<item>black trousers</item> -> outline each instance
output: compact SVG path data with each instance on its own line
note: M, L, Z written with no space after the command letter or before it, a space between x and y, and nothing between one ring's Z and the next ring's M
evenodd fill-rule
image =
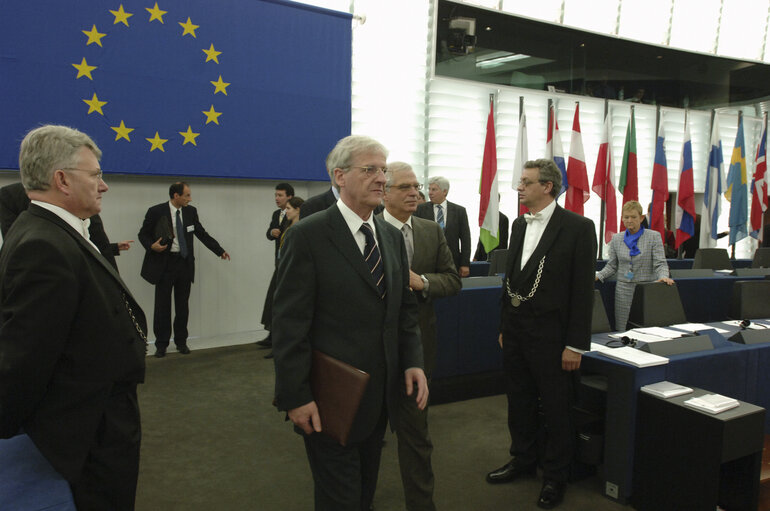
M388 417L383 413L382 418L369 436L360 442L352 443L344 447L322 433L303 434L306 450L314 481L314 490L315 511L369 511L372 503L377 483L383 439Z
M174 294L175 316L173 324L174 341L177 346L182 346L186 345L188 334L187 326L189 314L188 304L192 281L187 260L176 254L169 254L169 259L167 267L160 280L155 287L155 296L153 328L156 339L155 347L164 349L168 346L171 333L171 299L172 289Z
M576 372L567 372L560 367L563 349L563 336L557 312L550 317L535 317L526 314L508 315L503 326L503 343L504 367L508 380L508 424L512 439L511 452L522 464L533 464L539 461L546 478L566 482L574 453L574 429L571 410L574 400ZM538 446L538 438L543 445Z
M101 511L105 510L132 511L134 507L139 465L141 432L140 419L136 391L136 384L126 384L112 395L108 399L102 421L97 431L93 447L89 452L81 474L76 481L69 481L77 511Z

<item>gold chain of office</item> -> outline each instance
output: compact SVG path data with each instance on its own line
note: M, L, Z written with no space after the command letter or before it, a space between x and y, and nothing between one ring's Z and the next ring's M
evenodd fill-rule
M536 292L541 278L546 256L544 255L540 260L535 280L532 288L527 296L522 296L517 293L512 292L510 288L510 276L506 280L506 291L511 300L512 307L520 307L521 303L532 298Z

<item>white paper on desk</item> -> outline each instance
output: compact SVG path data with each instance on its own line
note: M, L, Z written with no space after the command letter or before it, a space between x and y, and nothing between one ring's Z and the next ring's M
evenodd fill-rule
M669 362L668 358L645 352L631 347L627 346L608 350L599 351L600 354L638 367L646 367L665 364Z
M681 337L681 332L667 331L665 336L661 336L656 334L652 334L641 331L644 329L633 329L625 332L608 335L612 338L620 339L623 337L627 337L631 339L648 343L670 340L677 337Z
M654 335L666 339L671 339L682 335L678 332L669 328L663 327L641 327L634 329L634 331L649 335Z
M596 352L600 352L613 349L606 346L602 344L598 343L591 342L590 349L590 351Z
M671 328L676 328L690 332L695 333L699 331L714 329L720 334L729 333L729 331L718 327L700 323L682 323L684 324L671 325Z

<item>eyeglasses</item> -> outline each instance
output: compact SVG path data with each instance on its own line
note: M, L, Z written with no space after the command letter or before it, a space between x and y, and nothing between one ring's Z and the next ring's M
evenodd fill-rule
M356 168L360 169L368 176L372 176L378 173L378 172L382 172L383 174L387 174L388 169L387 167L365 166L351 166L347 168Z
M88 172L90 177L94 177L98 180L104 179L103 178L103 172L99 169L92 170L88 169L70 168L62 168L61 170L79 171Z
M521 178L518 184L519 187L525 187L525 188L533 184L538 183L544 184L544 183L548 181L543 181L537 180L539 181L532 181L527 179Z
M403 184L396 186L392 187L404 192L409 191L413 189L417 191L419 191L423 189L423 185L419 183L415 184Z

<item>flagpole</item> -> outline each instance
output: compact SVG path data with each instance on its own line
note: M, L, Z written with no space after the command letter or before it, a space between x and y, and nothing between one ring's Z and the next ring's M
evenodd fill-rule
M519 96L519 125L521 125L521 119L524 106L524 96ZM521 209L520 197L517 191L516 197L517 197L516 217L518 217L520 213ZM511 183L517 188L518 188L518 183ZM519 171L523 171L523 169L519 169ZM514 176L516 171L514 169Z
M606 208L605 204L607 195L607 180L603 183L604 191L604 198L601 202L600 209L600 224L599 241L598 245L599 249L598 259L603 259L604 231L604 223L606 212ZM609 106L608 101L609 100L605 99L604 108L604 122L606 122L606 118L608 114ZM609 137L608 143L611 144L611 137Z

